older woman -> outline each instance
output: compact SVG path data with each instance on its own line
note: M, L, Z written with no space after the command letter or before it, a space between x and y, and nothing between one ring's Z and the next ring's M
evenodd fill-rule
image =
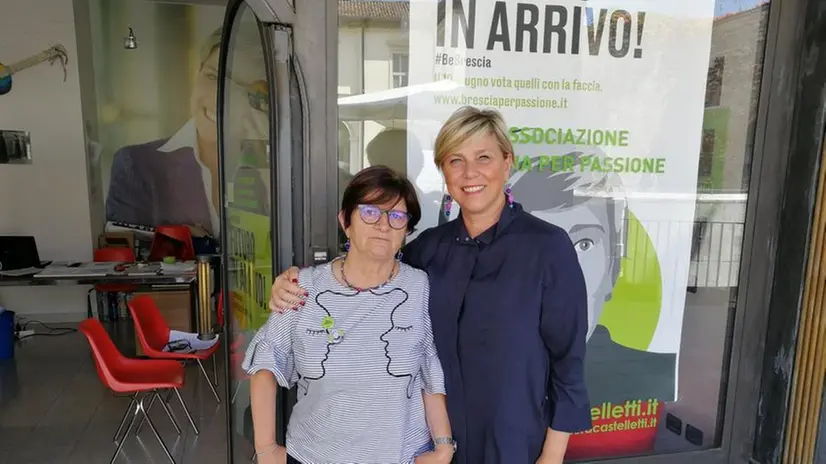
M431 282L430 307L436 345L444 368L450 421L458 445L456 459L459 464L538 463L562 463L570 434L591 428L590 409L582 374L588 325L586 284L574 247L566 232L525 212L511 197L507 183L513 162L513 149L504 121L498 112L467 107L457 110L444 124L435 142L435 163L443 172L448 192L461 209L458 219L425 231L403 249L406 262L427 271ZM271 306L275 312L302 305L302 282L291 281L298 271L292 267L273 282Z
M307 303L302 312L274 313L249 346L243 365L251 377L251 400L256 450L260 464L292 462L315 463L449 463L453 456L453 441L446 408L443 372L435 348L428 309L429 284L426 273L397 261L405 236L414 229L422 214L411 182L385 166L364 169L354 177L344 192L339 220L348 240L348 253L341 259L299 272L298 281L307 292ZM298 386L298 401L290 416L285 450L275 444L275 406L276 382L284 387Z

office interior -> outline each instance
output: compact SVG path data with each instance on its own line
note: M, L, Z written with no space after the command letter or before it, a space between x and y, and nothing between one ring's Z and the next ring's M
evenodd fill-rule
M145 357L127 301L149 297L171 329L189 333L217 332L220 346L208 360L186 363L181 399L169 398L172 419L157 405L149 415L160 439L176 462L248 462L253 453L247 382L236 366L245 342L266 316L264 308L242 322L233 316L226 259L237 238L220 239L228 214L223 200L232 181L220 174L218 134L232 123L220 120L219 99L222 28L239 18L252 21L263 31L288 30L293 61L285 97L294 106L289 117L263 105L257 125L274 141L269 124L292 124L290 143L277 140L262 159L262 147L250 146L247 160L265 180L286 151L294 161L296 208L286 213L276 199L285 187L275 182L263 188L265 228L271 237L288 215L298 223L288 247L295 251L293 259L272 239L265 282L290 263L309 265L341 251L335 216L340 190L352 174L369 165L386 164L419 179L436 172L428 158L414 159L406 108L413 50L409 35L415 1L327 0L29 0L0 15L0 62L7 66L39 56L40 62L16 71L9 91L0 83L0 235L38 253L12 253L18 268L95 262L95 249L128 248L137 260L149 260L156 238L153 221L187 226L191 253L168 241L151 261L176 253L193 266L179 271L195 279L99 293L95 274L56 285L0 285L0 306L15 313L14 327L26 333L15 343L13 356L0 364L0 462L108 462L121 442L117 462L169 462L151 427L122 440L113 439L131 400L113 392L99 379L89 342L78 329L82 320L99 319L118 350L127 358ZM823 153L826 73L825 21L815 0L715 1L710 41L689 271L677 351L666 356L624 346L601 324L589 348L615 357L592 358L587 367L589 386L604 407L656 396L668 389L658 421L630 447L604 448L580 436L578 461L673 463L692 462L826 462L826 449L818 438L825 366L814 361L821 352L819 260L822 255ZM169 192L149 191L133 161L142 156L160 160L150 168L168 173L194 162L205 201L195 205L186 179ZM285 44L263 41L258 30L237 28L238 63L274 67L264 56ZM210 269L201 280L194 257L210 256ZM436 188L419 191L424 201L438 202L443 192ZM201 316L201 298L209 303L208 322ZM209 280L209 290L203 296L196 282ZM187 149L180 164L164 164ZM275 92L265 78L261 92Z

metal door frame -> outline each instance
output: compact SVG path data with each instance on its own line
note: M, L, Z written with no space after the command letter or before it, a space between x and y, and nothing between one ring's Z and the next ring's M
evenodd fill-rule
M336 147L334 137L310 137L309 134L329 134L328 126L335 128L336 114L336 98L329 99L327 87L332 84L333 95L336 90L337 66L327 70L325 53L338 51L327 42L337 43L337 29L320 42L318 30L329 31L328 27L319 24L337 23L337 2L322 2L327 8L300 8L297 13L287 0L230 0L225 11L223 35L230 38L235 19L242 5L246 5L258 19L267 70L267 79L271 88L269 113L271 158L274 169L270 170L272 190L271 194L273 243L273 275L292 264L301 265L310 261L314 253L335 246L335 226L330 230L324 209L330 205L326 198L312 198L308 193L309 179L326 184L328 175L337 173L335 159L329 160L326 154L330 146ZM223 117L224 85L229 41L223 39L220 50L218 100L218 148L223 151ZM278 404L277 439L283 444L286 428L285 412L289 413L292 398L281 388ZM233 461L233 451L230 446L234 438L231 404L226 404L228 463ZM231 367L229 363L229 343L224 343L226 399L231 398ZM220 197L224 199L226 177L223 164L223 156L219 156ZM221 201L222 236L228 236L225 203ZM224 329L225 341L232 334L231 317L227 317ZM228 282L228 266L222 266L222 281ZM229 314L230 298L224 298L224 314ZM294 27L296 22L306 25L298 32ZM313 211L315 216L306 215L304 211ZM332 195L335 204L337 193L333 190ZM276 156L286 152L290 156ZM226 248L222 254L227 258Z
M792 440L802 445L799 429L789 428L792 394L803 400L792 376L796 367L805 370L805 366L795 366L798 350L805 347L798 345L805 284L814 224L813 217L818 181L819 166L823 163L824 123L826 116L826 37L823 33L826 27L823 1L796 1L783 3L790 16L797 18L794 30L788 30L778 39L779 43L792 44L788 53L793 55L781 69L787 73L778 83L790 98L771 110L782 113L777 116L786 118L786 124L778 128L788 144L782 171L776 175L785 177L785 184L775 217L777 234L773 242L775 276L769 282L771 299L768 303L764 344L759 391L756 395L757 414L752 462L769 463L780 462L785 449ZM809 395L820 396L823 392L816 387ZM823 406L820 411L813 411L819 418Z
M337 157L328 155L337 151L338 2L334 0L245 0L262 22L292 27L294 69L298 82L303 111L301 129L303 144L301 148L303 154L304 182L302 192L304 199L304 228L307 240L303 249L303 256L296 256L298 263L311 263L315 261L325 261L337 248L337 223L335 219L338 208L338 190L326 186L337 186L338 178ZM311 192L310 185L315 186Z
M302 113L298 127L293 128L293 133L301 136L302 143L293 148L301 153L300 167L303 171L303 183L300 187L302 209L305 213L301 218L305 241L302 245L302 253L295 256L295 264L310 263L316 260L322 260L337 248L337 225L335 218L337 212L338 194L337 189L327 189L322 186L337 185L338 180L337 159L327 155L337 150L338 2L334 0L231 0L227 10L236 9L240 3L245 3L262 23L291 27L292 63L299 95L292 95L296 103L300 100ZM309 185L317 186L318 190L311 192Z

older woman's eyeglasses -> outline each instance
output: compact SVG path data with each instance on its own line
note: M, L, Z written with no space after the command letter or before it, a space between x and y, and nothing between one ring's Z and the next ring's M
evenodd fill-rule
M405 211L395 210L383 210L374 205L359 205L358 208L361 220L367 224L374 224L378 223L382 215L386 214L388 218L388 222L391 228L398 230L404 229L407 225L411 215Z

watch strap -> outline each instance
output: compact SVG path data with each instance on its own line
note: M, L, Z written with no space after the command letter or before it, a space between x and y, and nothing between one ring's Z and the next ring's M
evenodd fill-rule
M437 437L433 439L434 445L451 445L454 449L455 450L457 446L457 444L455 440L451 437Z

